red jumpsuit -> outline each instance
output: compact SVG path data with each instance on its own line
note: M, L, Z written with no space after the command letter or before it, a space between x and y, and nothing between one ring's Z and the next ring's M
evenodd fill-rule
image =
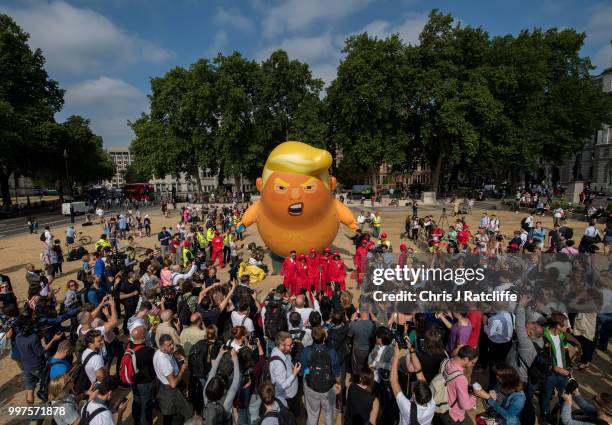
M360 286L363 280L363 274L365 273L367 266L367 258L368 250L364 245L358 247L354 256L354 264L356 268L358 286Z
M218 256L220 268L224 268L223 255L223 247L224 243L222 237L218 235L213 237L211 244L211 251L212 249L211 258L211 266L215 266L216 259Z
M320 290L321 273L320 270L320 259L318 255L314 253L314 257L312 254L307 257L307 261L309 280L309 285L314 285L316 291Z
M280 274L283 278L283 283L287 290L293 291L293 283L295 279L295 273L297 262L296 260L286 256L281 267Z
M329 273L328 268L329 270L329 264L332 260L332 259L331 255L324 255L326 254L319 256L319 263L321 270L321 277L320 279L321 285L324 289L327 288L327 282L329 282L330 281L328 273Z
M346 268L342 259L330 261L329 268L329 281L334 281L338 285L340 285L341 290L344 291L346 290L346 284L345 280L346 274ZM326 287L325 291L327 296L331 296L332 291L332 287Z
M294 289L292 289L292 294L297 295L301 289L309 290L309 273L308 266L306 261L300 261L296 263L294 285Z

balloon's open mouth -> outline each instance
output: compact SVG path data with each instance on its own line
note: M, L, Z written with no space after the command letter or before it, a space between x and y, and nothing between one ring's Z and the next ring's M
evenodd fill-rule
M303 212L303 203L296 203L289 206L288 211L289 215L296 216L298 216L302 214Z

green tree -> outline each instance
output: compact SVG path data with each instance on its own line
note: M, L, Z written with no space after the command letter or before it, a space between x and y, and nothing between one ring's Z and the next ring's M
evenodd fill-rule
M25 174L45 164L49 159L42 156L36 139L41 125L52 122L54 113L60 110L63 105L63 92L55 81L49 78L44 68L45 59L39 49L32 51L28 44L29 35L23 31L9 16L0 14L0 189L4 206L10 206L9 179L11 175Z
M260 161L257 165L262 166L269 151L279 143L289 140L298 140L322 148L325 144L326 127L322 116L323 112L323 103L321 99L323 88L323 82L319 79L313 77L308 64L295 60L289 60L287 53L282 50L277 50L266 60L261 64L262 76L258 96L255 118L257 125L257 136L260 148Z
M409 68L408 53L397 34L385 39L372 38L367 33L347 38L344 50L346 56L339 66L337 76L327 91L327 107L330 135L329 148L342 152L342 161L352 165L356 172L364 172L372 178L372 184L376 184L380 167L383 162L393 165L402 165L407 162L412 138L405 130L407 117L409 113L410 83L413 73Z
M218 109L219 125L217 133L216 152L223 174L233 176L236 182L241 182L244 176L255 177L260 170L256 167L265 153L259 142L256 129L255 114L260 93L262 74L259 64L254 61L249 61L236 52L230 56L218 55L214 61L216 68L216 91L218 95Z
M202 185L198 167L218 169L218 159L215 153L216 131L218 126L217 117L217 96L215 90L215 72L209 60L200 59L187 70L181 67L174 68L163 76L151 79L150 114L145 115L130 124L135 133L136 137L132 143L131 149L142 172L148 175L164 176L168 174L176 176L183 172L194 178L197 184L198 192L202 194Z
M36 177L52 183L59 181L60 197L70 192L69 188L75 185L82 185L110 179L114 174L115 168L110 157L103 149L102 138L92 132L89 126L90 121L80 116L69 116L64 123L48 122L38 127L38 134L34 137L39 141L38 152L46 161L31 174Z

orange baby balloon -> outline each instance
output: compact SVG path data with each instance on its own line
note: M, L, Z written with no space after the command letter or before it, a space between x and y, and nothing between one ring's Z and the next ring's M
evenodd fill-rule
M272 251L281 256L287 256L291 250L306 252L311 248L322 250L334 240L341 222L354 231L358 225L351 211L343 204L335 199L333 195L336 185L336 179L328 175L332 160L331 155L327 151L315 148L303 143L290 141L280 144L271 152L262 172L262 177L257 179L256 186L262 198L247 209L240 224L248 227L255 222L263 240Z

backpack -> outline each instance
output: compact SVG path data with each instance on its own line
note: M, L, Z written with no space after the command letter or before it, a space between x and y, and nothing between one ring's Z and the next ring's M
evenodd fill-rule
M566 227L565 234L565 238L568 240L572 239L574 234L573 229L570 227Z
M525 361L521 356L517 346L516 348L518 361L517 363L521 363L526 367L529 383L536 385L543 384L547 376L549 375L552 368L552 358L543 347L539 347L536 343L532 341L534 347L537 353L531 365L527 365Z
M264 414L259 416L261 417L259 424L261 424L265 418L276 418L279 425L298 425L293 414L280 400L276 398L276 402L279 408L279 411L271 411L263 413ZM262 406L263 409L263 403Z
M207 376L211 368L212 362L218 353L219 347L207 340L202 340L191 346L188 355L188 366L192 376L199 378L203 378Z
M137 366L136 353L140 350L146 346L142 344L135 345L130 342L126 345L126 349L121 359L119 375L122 382L127 385L131 385L135 384L134 377L135 379L135 375L139 373L139 370Z
M303 341L304 335L305 337L306 331L304 330L298 329L294 329L289 332L293 340L293 344L291 354L293 360L299 361L302 352L304 348Z
M231 414L228 414L223 407L218 401L209 401L206 406L204 413L205 423L208 425L231 425L232 421Z
M265 336L273 341L279 331L287 331L288 327L287 319L285 311L281 302L275 300L269 302L266 306L266 310L264 318L264 322Z
M91 383L87 374L85 370L86 365L93 356L97 354L96 352L91 352L83 361L82 363L78 365L74 376L75 376L74 392L78 395L83 394L91 387ZM79 359L82 357L79 353Z
M262 371L260 377L260 382L268 381L272 381L271 376L270 367L270 363L273 361L277 360L281 361L286 370L286 365L284 359L278 356L272 356L268 359L267 359L262 369Z
M187 299L182 296L181 295L181 299L178 305L178 316L180 321L182 325L189 325L190 323L190 317L192 313L187 302Z
M89 425L94 418L101 413L109 409L102 407L101 407L97 409L90 413L86 410L89 404L89 402L88 402L82 407L81 412L81 418L79 424L80 425Z
M431 382L430 387L433 396L432 398L436 405L435 412L441 414L446 412L457 403L458 399L456 399L449 407L448 399L447 384L451 381L459 377L465 375L460 371L456 371L450 374L446 373L446 366L450 359L445 359L441 364L439 373L435 376Z
M306 376L306 381L309 387L316 392L321 393L325 393L333 387L335 383L335 378L332 373L331 360L330 356L325 348L319 347L313 350L308 367L309 367L309 372Z
M46 240L45 232L43 232L41 233L39 238L41 242L45 242Z
M44 402L48 402L48 387L50 380L50 372L53 365L62 362L62 360L51 357L47 362L43 370L40 380L38 390L36 394L39 399Z

